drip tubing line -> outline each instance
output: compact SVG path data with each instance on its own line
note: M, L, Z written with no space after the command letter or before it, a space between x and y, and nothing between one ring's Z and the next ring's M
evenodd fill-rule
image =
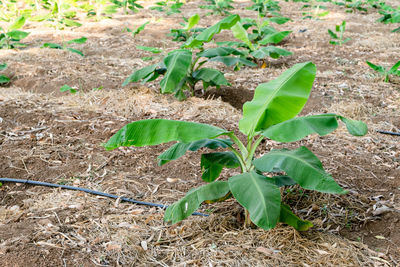
M145 205L165 209L169 206L166 205L148 202L140 201L125 197L122 197L115 195L89 189L65 185L55 184L45 182L30 180L21 179L7 178L0 178L0 182L22 183L25 184L35 185L51 187L66 189L80 191L85 192L90 194L102 196L115 199L120 199L121 201L128 202L140 205ZM195 212L191 215L196 215L206 217L210 216L209 215L197 212Z
M400 133L387 131L379 130L377 130L378 133L391 135L400 136Z

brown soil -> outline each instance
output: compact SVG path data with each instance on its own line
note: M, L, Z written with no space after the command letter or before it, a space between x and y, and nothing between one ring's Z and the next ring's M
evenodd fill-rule
M271 147L294 147L305 145L318 155L326 168L341 185L350 191L349 195L337 196L294 190L284 197L300 217L313 221L315 227L307 233L299 233L289 227L281 225L270 231L242 228L242 210L235 201L202 206L200 212L212 212L209 218L195 216L171 226L163 222L161 209L139 206L72 191L5 183L0 189L0 266L7 266L301 266L316 265L339 266L398 266L400 262L400 137L379 134L375 130L400 131L400 87L398 83L384 83L364 64L366 60L381 64L394 65L400 50L400 35L390 34L392 26L373 22L380 16L376 12L350 14L335 5L327 4L331 14L321 20L301 20L300 4L281 1L282 14L294 20L277 28L294 31L282 46L295 53L289 57L269 62L269 68L243 68L239 72L217 65L225 73L233 87L207 91L203 98L191 98L184 102L158 94L158 83L121 87L122 81L135 69L151 63L140 60L148 53L134 48L138 45L162 47L170 51L177 45L165 37L171 27L178 27L182 15L176 14L157 21L163 14L147 10L134 15L115 15L114 19L97 22L84 21L82 27L58 33L41 25L29 22L26 29L32 33L26 40L28 48L21 50L0 50L0 62L7 62L9 67L4 73L12 78L11 84L0 89L0 177L27 179L79 186L145 201L167 204L173 203L193 187L201 184L199 164L200 153L189 153L178 161L158 167L156 158L168 145L143 148L122 148L107 152L99 145L129 121L150 118L164 118L204 122L231 130L236 130L243 103L251 99L256 86L277 76L297 62L312 61L317 65L318 72L312 95L302 114L333 112L368 123L370 131L366 137L352 137L342 128L325 137L311 136L297 143L283 145L268 141L263 143L258 153L263 153ZM88 37L88 43L75 46L84 52L85 58L64 51L39 48L43 42L58 42L82 36ZM342 47L330 46L327 29L332 29L343 20L347 21L346 35L353 39ZM153 22L135 39L121 30L125 27L135 27L148 20ZM182 14L207 13L191 2L184 6ZM236 11L242 16L255 16L255 12L242 9L251 3L238 1ZM63 83L76 87L79 92L75 95L58 92ZM216 16L201 21L202 26L210 25L221 18ZM233 38L224 31L217 38L224 40ZM239 172L234 170L223 172L224 178ZM375 26L366 32L366 24ZM91 90L103 86L101 91Z

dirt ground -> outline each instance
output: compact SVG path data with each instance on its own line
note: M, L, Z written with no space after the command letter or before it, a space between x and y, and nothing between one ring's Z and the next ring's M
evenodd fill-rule
M156 158L168 145L143 148L122 148L106 152L101 145L126 123L139 119L164 118L208 123L230 130L236 130L243 103L251 99L256 85L273 79L295 63L310 61L316 64L318 70L311 97L302 114L333 112L351 118L366 121L370 132L364 137L351 137L343 127L325 137L311 136L299 142L284 145L269 141L265 141L257 153L261 155L272 148L306 146L319 156L327 171L350 193L341 197L295 189L283 197L301 218L311 220L315 226L307 232L300 233L282 224L270 231L243 228L243 211L235 201L201 206L200 212L209 213L209 217L193 216L175 226L163 223L163 209L135 205L79 192L16 184L5 183L0 188L0 266L349 266L400 266L400 137L380 134L377 130L400 132L400 82L385 83L365 64L365 60L389 66L400 60L400 34L390 33L394 26L375 23L380 15L373 11L366 14L345 12L343 8L326 3L330 13L321 20L302 20L301 3L281 2L281 13L293 20L276 28L293 31L282 45L294 55L269 62L269 68L243 68L237 72L220 65L232 87L208 91L204 97L193 97L181 103L171 96L158 94L158 83L121 87L122 82L134 69L150 64L140 58L149 54L137 49L137 45L162 47L169 51L178 45L165 37L171 27L178 27L182 14L167 16L159 12L146 10L132 15L115 14L112 20L84 21L82 27L57 32L40 24L29 22L24 30L32 32L25 40L29 47L19 50L0 50L0 61L10 65L4 73L12 78L11 83L0 88L0 177L27 179L78 186L149 202L170 204L182 197L190 188L202 184L199 165L200 153L189 153L179 160L159 167ZM85 58L67 51L39 48L45 42L59 42L83 36L88 38L87 43L73 46L83 51ZM341 47L330 45L327 29L332 29L343 21L347 22L346 36L353 39ZM184 16L207 13L195 2L188 2L182 9ZM243 9L251 2L235 2L235 12L244 17L255 17L257 13ZM136 27L148 20L152 21L136 39L122 29ZM62 93L58 90L64 83L77 88L78 94ZM208 15L199 25L209 26L222 18ZM229 41L233 38L229 32L222 32L216 39ZM223 177L238 174L239 170L223 171Z

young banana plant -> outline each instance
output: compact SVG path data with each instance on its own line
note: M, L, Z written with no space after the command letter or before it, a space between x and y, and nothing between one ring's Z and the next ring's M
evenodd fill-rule
M203 30L200 34L190 36L180 49L173 50L159 63L136 70L124 81L123 86L127 85L130 83L141 81L145 83L156 80L160 76L164 76L160 83L160 89L161 93L166 94L174 93L179 100L184 100L186 97L185 91L188 91L193 96L196 84L201 81L203 85L203 90L207 90L211 86L219 87L225 85L230 85L223 73L216 69L202 66L210 61L215 61L220 62L228 66L236 66L239 64L253 66L257 64L243 58L244 54L240 51L231 47L204 48L204 44L210 42L214 36L223 30L229 29L241 18L237 15L232 15L223 19L209 28ZM188 29L197 23L197 18L188 23ZM148 48L149 51L155 48Z
M399 61L393 65L390 69L385 68L384 66L376 65L368 61L365 62L374 70L384 77L384 82L390 82L390 75L400 76L400 69L399 71L400 65L400 61Z
M22 43L20 43L21 40L25 38L29 35L29 32L25 32L18 29L22 28L25 23L26 19L24 16L19 16L21 17L16 18L14 22L6 29L0 27L0 49L2 48L11 49L19 47L25 47L26 45Z
M265 64L265 59L269 57L275 59L279 58L282 56L288 56L294 54L288 50L269 44L278 44L292 32L290 31L278 31L269 25L272 21L281 24L286 23L289 19L282 17L273 17L275 18L260 19L257 21L253 19L243 19L235 24L231 29L234 37L241 41L241 42L230 41L217 43L220 45L233 46L246 48L246 57L251 59L252 61L257 62L261 59ZM249 29L251 29L251 34L247 33Z
M341 21L343 22L340 25L336 25L335 29L336 33L335 34L332 30L328 29L328 33L331 37L333 40L332 39L329 43L334 45L338 45L340 46L345 43L346 43L352 39L350 38L344 38L343 36L345 31L346 25L346 21Z
M316 73L316 66L310 62L297 64L274 80L261 84L256 88L253 100L244 104L242 118L239 122L239 131L245 135L245 143L232 131L206 124L192 122L157 119L142 120L129 123L112 136L104 146L108 150L124 146L151 146L175 141L176 143L158 157L160 165L179 158L189 151L196 151L204 147L211 149L224 149L228 151L207 153L201 156L202 178L206 184L191 190L184 197L167 208L164 217L165 221L175 223L187 218L204 202L210 203L234 197L245 210L245 225L253 223L264 229L272 229L279 221L288 224L300 231L306 230L312 226L311 222L303 220L296 216L286 204L282 203L280 187L297 184L306 189L327 193L342 194L346 193L324 169L317 156L304 146L293 150L285 149L271 149L261 157L255 159L255 153L262 140L269 139L284 143L297 141L308 135L316 133L322 136L334 131L338 126L338 120L343 121L351 135L360 136L367 134L367 127L363 122L348 119L336 114L326 114L297 117L309 97ZM241 174L233 176L226 180L219 179L222 168L237 168L241 169Z

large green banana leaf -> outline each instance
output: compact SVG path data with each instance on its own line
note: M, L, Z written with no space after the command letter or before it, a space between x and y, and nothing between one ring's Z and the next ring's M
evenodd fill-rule
M272 126L261 132L261 135L276 141L283 142L293 142L298 141L310 134L316 133L322 136L326 135L330 133L335 130L338 126L337 119L342 119L348 127L350 129L350 133L357 136L366 134L367 130L366 126L363 122L350 120L348 119L343 120L344 118L335 114L322 114L318 115L314 115L303 117L299 117L288 120Z
M215 86L218 88L222 85L230 85L230 83L225 78L223 73L215 69L209 68L202 68L193 72L192 77L196 79L197 80L202 80L203 82L203 87L205 90L210 86Z
M271 151L265 155L253 161L253 163L256 169L262 172L270 172L278 169L284 172L301 186L306 189L314 190L326 193L336 193L341 194L346 193L323 168L322 164L316 156L309 150L303 146L294 150L280 149Z
M269 178L258 174L253 171L249 173L245 173L231 177L228 181L231 192L238 202L249 211L252 222L262 228L267 230L273 228L279 220L280 215L281 197L279 187L274 184Z
M161 93L170 93L175 92L179 90L179 85L182 84L181 82L187 75L191 66L192 60L192 51L184 49L180 49L172 52L167 56L165 57L163 61L167 69L166 73L160 83L161 87Z
M228 194L229 190L229 186L227 181L216 181L194 189L189 191L183 198L168 207L165 212L164 216L164 220L173 224L185 219L191 215L200 205L203 202L207 200L214 200L219 199L223 197Z
M314 64L310 62L297 64L285 72L277 78L267 83L260 84L256 89L254 97L251 102L246 102L243 107L243 117L239 123L239 127L240 131L249 136L253 136L255 132L267 128L272 125L285 121L294 117L301 111L309 97L314 79L316 74L316 68Z
M226 17L212 26L204 30L204 31L194 38L189 40L185 45L185 47L191 48L199 46L206 42L210 42L214 35L220 32L225 29L229 29L234 25L240 20L240 16L238 15L231 15L227 17Z
M123 146L146 146L155 145L172 141L177 141L186 143L209 138L211 139L230 132L217 127L205 124L190 122L159 119L150 119L148 120L142 120L133 122L126 125L110 138L107 143L103 145L108 151Z
M218 152L202 154L201 159L201 167L203 172L202 179L207 182L212 182L219 177L221 172L224 167L231 168L236 168L240 166L240 162L236 156L233 152L227 151L229 152Z

